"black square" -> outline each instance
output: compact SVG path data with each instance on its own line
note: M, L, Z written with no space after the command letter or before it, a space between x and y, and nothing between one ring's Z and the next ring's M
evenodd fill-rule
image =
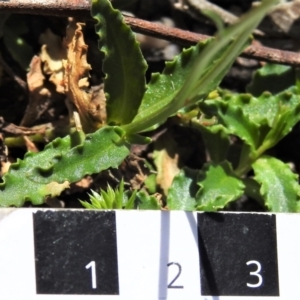
M84 294L119 295L116 229L115 212L95 211L63 211L39 211L33 214L35 251L36 283L37 294Z
M279 296L277 253L276 224L275 215L238 213L198 213L198 231L200 263L201 295L224 296Z

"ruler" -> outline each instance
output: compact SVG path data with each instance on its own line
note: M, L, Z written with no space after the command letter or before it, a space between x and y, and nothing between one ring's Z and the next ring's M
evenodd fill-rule
M155 299L212 299L216 300L229 299L300 299L299 283L300 279L300 214L239 213L204 213L173 211L102 211L74 209L9 209L0 209L0 300L69 299L124 299L128 300Z

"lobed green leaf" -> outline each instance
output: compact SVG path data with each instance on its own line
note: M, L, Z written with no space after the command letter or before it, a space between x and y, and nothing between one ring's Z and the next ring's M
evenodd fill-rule
M160 210L161 208L161 206L158 201L155 195L150 195L146 192L144 191L140 191L136 193L137 204L137 208L143 210Z
M261 95L262 93L267 91L273 94L277 94L289 88L294 85L296 81L296 77L295 70L290 66L288 66L268 63L254 73L253 78L251 82L247 87L247 92L252 94L252 95L257 97Z
M201 97L209 92L217 86L228 70L234 61L249 41L249 36L259 23L269 8L279 0L264 0L260 6L253 9L241 18L240 22L225 29L203 49L199 55L195 56L193 67L189 70L182 86L174 93L176 88L172 89L172 82L171 75L174 76L174 73L170 73L169 80L167 84L168 91L161 100L163 104L155 103L149 106L149 100L144 103L138 115L133 122L121 127L128 133L136 133L147 130L156 124L163 122L170 116L174 114L179 110L187 106L197 103ZM153 80L153 85L157 84L163 90L165 85L159 84L160 79L163 83L164 78L156 75ZM174 66L170 65L166 67L167 69L171 67L176 67L176 62ZM171 95L167 94L171 91Z
M260 138L259 125L255 123L245 115L244 111L242 106L233 105L228 99L224 100L220 99L214 100L208 100L200 104L200 108L206 115L210 116L214 116L217 118L218 124L210 126L215 128L219 124L223 125L226 129L227 133L235 135L242 139L246 144L250 146L253 151L260 145Z
M134 122L139 121L148 117L152 113L159 110L170 103L178 92L182 87L188 74L194 66L195 61L205 46L212 41L208 40L207 41L198 43L198 45L182 51L182 53L176 56L174 60L170 62L166 62L166 65L162 73L156 73L152 74L151 79L148 85L137 114L133 121ZM199 95L199 99L205 95L210 90L215 87L215 84L212 88L210 85L207 90L203 91L202 95Z
M232 169L231 165L226 161L218 164L214 163L209 163L205 164L203 168L200 172L198 177L197 182L200 188L196 196L197 205L196 209L206 211L215 211L224 208L228 203L237 199L243 195L245 187L241 179L236 176Z
M242 107L243 111L247 116L250 120L258 124L268 124L269 127L272 127L274 121L278 114L281 107L286 107L290 112L296 109L300 102L299 91L295 86L293 86L277 94L272 94L269 92L263 92L260 96L256 97L252 95L248 94L232 94L228 93L223 96L224 100L230 105Z
M68 183L78 181L86 175L99 172L110 167L117 167L129 153L129 146L121 136L123 132L119 128L109 127L105 127L92 134L86 136L84 143L72 148L71 138L68 136L62 139L59 138L48 144L43 151L36 153L27 153L24 158L11 165L9 172L3 176L3 183L0 183L0 206L20 206L26 201L30 201L36 205L43 203L46 196L54 196L59 195L61 191L67 187Z
M93 0L91 12L94 19L98 21L95 27L96 31L100 38L99 46L105 57L103 63L103 71L106 75L104 82L107 101L106 105L107 109L107 123L114 125L121 125L130 123L135 116L140 105L141 101L146 89L145 73L147 66L135 37L130 28L124 22L120 11L113 9L109 0Z
M209 116L215 116L220 124L224 126L229 133L237 136L250 146L253 153L262 146L264 151L272 147L289 132L292 128L300 119L300 96L296 87L292 87L287 90L282 92L277 95L273 95L268 92L263 93L260 97L255 97L248 94L241 94L221 93L221 99L208 100L200 104L201 110ZM211 125L212 129L218 125Z
M197 126L201 132L206 148L209 154L211 160L217 163L220 162L224 161L227 157L229 149L230 144L230 140L228 131L227 130L223 125L219 124L212 126Z
M256 161L253 165L255 175L254 179L261 185L260 192L265 201L265 204L271 212L297 212L299 204L300 196L300 187L298 183L298 175L292 172L289 166L281 161L275 158L267 156L263 156Z
M195 197L198 189L197 184L197 176L199 172L195 170L184 168L174 178L171 186L168 191L167 204L168 209L173 210L195 211L196 202Z

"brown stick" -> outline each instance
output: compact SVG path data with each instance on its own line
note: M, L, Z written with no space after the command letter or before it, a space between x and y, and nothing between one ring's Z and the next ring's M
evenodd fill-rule
M171 41L178 44L185 46L190 46L195 44L200 41L210 38L210 36L195 33L188 31L182 30L175 28L169 28L163 25L131 17L125 17L125 21L131 26L134 31L145 34ZM252 46L247 47L241 55L248 58L257 59L263 61L289 65L300 66L300 54L294 52L281 50L268 47L250 45Z
M0 0L0 13L5 12L18 13L51 15L60 16L75 16L90 19L90 0L24 0ZM170 41L185 46L193 45L210 37L208 36L199 34L175 28L171 28L158 24L132 17L125 16L125 21L134 31ZM294 52L275 49L267 47L250 45L242 54L242 56L263 61L289 65L300 66L300 54Z

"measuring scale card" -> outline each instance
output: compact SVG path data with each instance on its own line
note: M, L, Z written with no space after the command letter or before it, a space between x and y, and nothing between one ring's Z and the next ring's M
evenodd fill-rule
M112 211L48 209L0 209L0 300L71 299L117 299L131 300L154 299L212 299L216 300L237 299L300 299L300 262L298 258L300 251L300 214L240 213L205 213L173 211Z

